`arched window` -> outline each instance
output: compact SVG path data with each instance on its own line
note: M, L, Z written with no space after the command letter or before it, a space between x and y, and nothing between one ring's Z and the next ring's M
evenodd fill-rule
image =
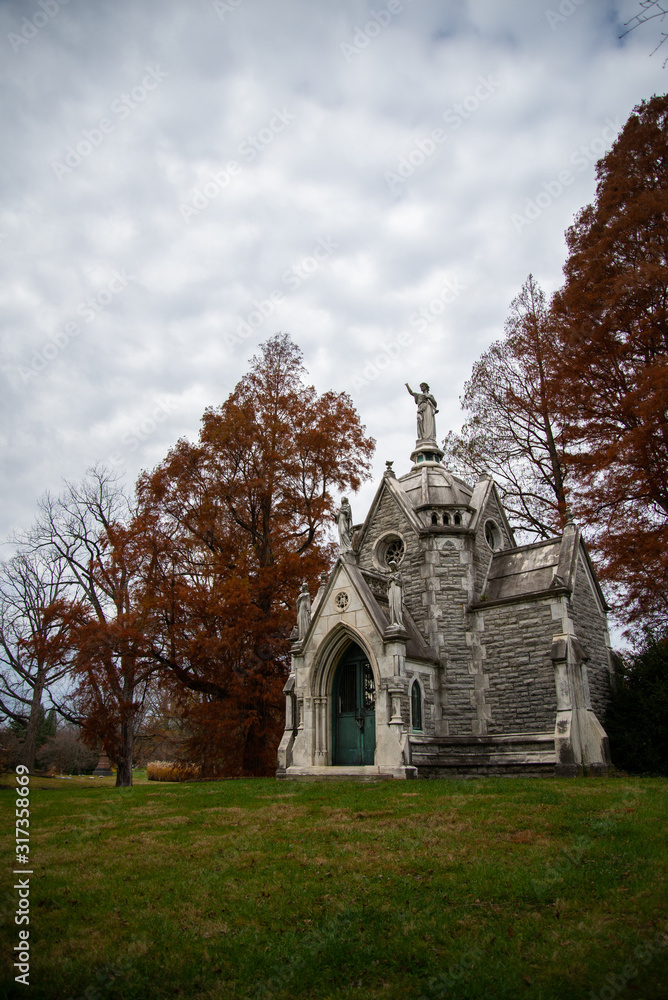
M444 513L442 518L442 522L444 526L448 526L450 522L449 521L449 517L447 513Z
M374 552L379 569L385 570L393 560L399 565L403 561L405 554L405 546L401 537L394 533L388 533L380 538L376 544Z
M454 524L457 525L461 525L461 516L457 511L454 516Z
M413 683L411 691L411 716L412 730L420 732L423 730L422 715L422 694L419 682L416 679Z
M502 538L500 530L494 521L488 520L485 524L485 539L490 548L496 551L502 548Z
M436 513L432 513L431 518L431 524L433 525L437 525L438 523L438 517Z

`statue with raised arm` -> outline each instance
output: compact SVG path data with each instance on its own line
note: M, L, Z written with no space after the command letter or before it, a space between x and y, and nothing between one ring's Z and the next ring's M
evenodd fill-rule
M297 615L299 636L299 640L303 640L306 636L310 625L311 615L311 601L308 586L305 582L302 585L300 593L297 599Z
M390 580L388 590L388 597L390 620L391 624L403 627L403 592L401 575L398 569L397 563L394 560L389 563L390 573Z
M439 412L437 408L437 403L434 397L429 390L429 386L426 382L420 384L420 392L413 391L407 383L405 383L407 390L415 399L417 406L417 436L418 440L436 441L436 437L435 414Z
M348 500L344 497L341 502L341 506L337 512L336 516L339 538L339 546L341 554L352 551L352 536L353 524L352 511Z

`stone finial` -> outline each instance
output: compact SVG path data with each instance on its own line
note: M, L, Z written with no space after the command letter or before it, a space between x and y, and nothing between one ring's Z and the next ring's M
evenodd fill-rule
M386 467L384 475L389 477L396 478L395 473L393 469L393 461L388 460L387 459L385 463Z

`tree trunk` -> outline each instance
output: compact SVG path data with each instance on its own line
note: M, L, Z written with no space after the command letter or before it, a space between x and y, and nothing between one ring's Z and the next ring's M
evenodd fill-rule
M40 670L33 691L30 714L27 726L25 741L22 754L22 763L26 766L31 774L34 770L35 759L36 753L36 743L42 708L41 700L44 687L44 678Z
M117 770L116 783L116 787L131 787L133 783L132 765L134 745L134 732L131 723L123 723L121 726L121 751L116 762Z

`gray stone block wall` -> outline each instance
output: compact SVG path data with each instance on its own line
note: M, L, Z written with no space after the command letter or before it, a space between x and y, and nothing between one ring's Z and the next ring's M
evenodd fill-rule
M607 652L607 625L605 616L601 611L588 578L588 570L580 553L578 560L575 583L570 605L570 614L575 626L576 635L589 657L586 667L591 699L592 707L599 721L603 722L610 694L609 656Z
M489 734L520 732L533 733L551 731L554 726L556 710L556 697L553 666L550 654L555 625L548 601L500 605L477 613L484 623L479 638L484 651L483 668L488 680L486 699L491 717L488 727Z
M475 682L470 669L471 652L467 637L469 626L468 606L471 587L471 571L472 567L470 539L465 536L454 538L442 535L436 535L429 538L439 559L432 561L434 593L437 597L434 609L435 620L438 624L438 630L434 636L435 647L444 666L442 689L444 694L443 717L448 723L449 735L468 735L472 733L472 722L477 717L472 700Z

